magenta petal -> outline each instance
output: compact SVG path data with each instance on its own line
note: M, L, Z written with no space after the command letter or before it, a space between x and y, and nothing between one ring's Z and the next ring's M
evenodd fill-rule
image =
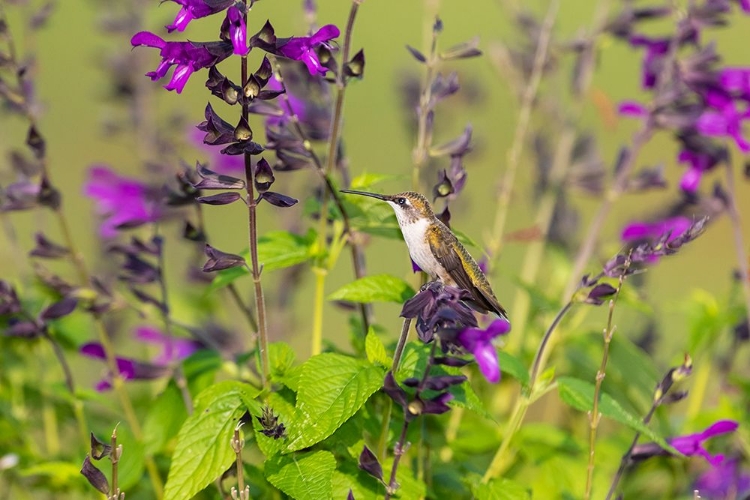
M696 127L698 131L704 134L714 136L726 134L728 129L728 122L726 118L723 114L713 111L705 111L698 119L696 123Z
M340 35L340 31L337 26L330 24L322 27L314 34L310 38L310 42L315 45L326 42L334 38L336 38Z
M507 319L503 318L498 318L489 325L486 330L490 337L490 338L494 338L498 336L503 335L507 333L511 330L511 324Z
M170 81L164 88L168 90L175 90L179 94L181 93L190 77L194 71L190 65L180 65L175 68L174 72Z
M680 183L680 187L683 191L691 193L695 193L699 187L703 172L703 171L697 168L689 168L682 177Z
M641 239L648 237L651 233L650 225L642 222L633 222L635 223L628 224L623 230L620 238L624 241L629 241Z
M158 36L153 33L146 31L142 31L135 34L131 39L131 46L146 46L158 48L163 48L166 46L166 42L162 38Z
M106 358L104 350L100 343L87 343L80 347L79 350L81 353L89 357L100 359L104 359Z
M645 106L635 101L622 101L618 107L618 113L624 116L637 117L644 117L648 115L648 112Z
M739 426L738 422L731 420L722 420L716 422L701 433L703 439L707 439L714 436L723 434L735 431Z
M412 269L414 273L421 272L422 270L420 266L416 264L413 259L411 259Z
M182 32L184 31L191 21L195 19L195 18L187 7L183 7L178 13L174 20L172 24L165 26L170 33L175 30Z
M494 383L499 382L501 374L496 351L494 347L491 343L478 344L473 354L483 375L489 382Z

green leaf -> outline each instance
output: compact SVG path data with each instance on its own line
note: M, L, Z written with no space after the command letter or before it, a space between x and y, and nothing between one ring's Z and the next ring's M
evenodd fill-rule
M271 392L268 396L267 403L279 420L279 424L284 424L287 429L296 411L293 402L293 396L288 390L282 389L283 390ZM259 448L266 458L279 454L283 451L287 443L287 437L276 439L265 435L261 432L263 428L258 419L254 418L252 422L253 427L257 444Z
M504 478L492 479L487 483L480 483L472 486L473 497L477 500L529 500L531 496L530 492L522 485L509 479Z
M372 327L371 327L366 335L365 344L366 355L368 360L372 363L387 367L391 365L391 360L387 354L385 347L380 339L377 335Z
M676 452L664 439L649 428L639 419L623 408L616 400L606 393L600 392L599 412L605 416L641 433L667 450ZM590 382L570 377L561 377L557 379L558 392L562 401L577 410L587 412L593 409L595 386Z
M21 477L34 477L48 488L70 488L74 486L83 486L87 482L80 473L81 467L80 463L75 464L62 461L45 462L37 463L25 469L21 469L18 473ZM101 470L102 464L94 464Z
M264 272L268 272L289 267L306 262L313 257L313 247L316 237L316 232L311 229L303 236L285 231L271 231L258 238L258 260ZM237 267L218 272L208 289L208 294L231 283L240 277L250 273L246 267ZM241 253L249 265L250 261L249 250Z
M269 482L294 499L325 500L331 499L332 489L332 479L336 466L336 461L332 453L325 451L304 452L286 455L277 455L265 461L265 475Z
M179 433L173 461L170 468L166 485L164 499L169 500L191 498L221 475L229 466L236 456L230 446L230 440L237 422L247 410L249 404L258 394L257 390L247 384L235 381L224 381L207 388L195 398L195 412L186 420Z
M313 357L303 364L297 396L295 422L289 426L291 433L287 450L294 451L308 447L323 440L329 436L360 409L370 396L382 386L385 373L383 368L375 366L364 360L360 360L334 353L325 353Z
M527 387L530 381L528 370L521 361L521 360L505 351L498 351L498 361L502 372L510 375L519 381L525 387Z
M188 416L181 393L174 382L170 382L165 389L150 406L143 426L145 454L151 456L162 450L168 442L178 434L181 426Z
M365 190L377 184L387 181L396 179L400 176L391 175L368 173L366 172L354 177L351 181L351 189L358 190Z
M272 379L283 378L293 366L296 355L293 349L287 344L283 342L274 342L268 344L269 352L270 368Z
M394 276L386 274L367 276L345 285L341 288L329 296L327 300L340 300L359 303L382 302L388 302L403 303L414 295L414 290L403 280Z
M487 419L494 421L493 417L486 408L483 403L470 384L468 380L458 385L451 386L448 391L455 397L447 404L453 407L460 407L470 410ZM447 373L455 375L461 374L460 369L454 368L444 367ZM441 373L434 369L432 373Z

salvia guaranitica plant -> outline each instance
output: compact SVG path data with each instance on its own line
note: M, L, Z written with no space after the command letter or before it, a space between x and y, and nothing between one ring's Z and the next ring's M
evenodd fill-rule
M409 6L360 1L287 4L249 0L93 1L75 8L97 13L96 27L76 11L76 29L66 24L67 2L0 1L0 87L3 161L0 165L0 239L5 263L0 278L0 498L214 499L641 498L743 499L750 495L748 438L750 280L746 238L750 140L750 67L742 37L750 18L750 3L745 0L468 2L460 6L424 1L420 21ZM425 274L409 256L393 209L381 201L341 192L421 192L486 274L509 318L482 313L470 289ZM74 116L58 117L60 102L49 98L67 79L88 92ZM78 48L54 47L61 24ZM86 51L89 38L107 42L95 57ZM84 117L95 113L100 121L90 130ZM97 69L82 71L86 53Z

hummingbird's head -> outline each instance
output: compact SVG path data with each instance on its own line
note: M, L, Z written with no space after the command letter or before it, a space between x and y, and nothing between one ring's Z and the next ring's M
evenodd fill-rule
M372 197L386 202L393 207L400 226L408 225L421 219L429 219L435 216L427 199L419 193L409 191L400 193L393 195L383 195L361 191L341 190L345 193Z

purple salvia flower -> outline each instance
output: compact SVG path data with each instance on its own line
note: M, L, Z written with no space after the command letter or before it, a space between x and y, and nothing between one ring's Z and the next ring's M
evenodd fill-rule
M481 371L485 378L490 382L495 383L499 382L501 374L498 359L497 353L493 344L494 339L509 332L511 328L510 324L505 318L499 318L492 322L486 329L472 328L467 328L460 331L456 337L456 342L462 347L474 356Z
M715 436L733 432L738 428L738 422L730 420L722 420L713 424L703 431L698 433L673 438L668 440L669 444L682 454L686 456L691 456L698 455L704 457L711 465L716 466L722 463L724 455L720 454L712 455L704 448L703 442Z
M151 195L149 186L134 179L120 176L106 166L94 166L89 171L89 178L84 187L84 194L95 200L97 207L97 211L106 218L100 227L100 233L102 237L111 238L117 235L117 230L126 227L132 227L157 220L162 216L158 205Z
M654 222L633 222L627 225L623 230L621 235L621 239L626 242L647 239L654 241L658 240L667 233L670 233L666 241L669 242L680 236L690 227L692 223L691 219L681 216L677 216Z
M159 49L162 60L155 70L145 75L155 81L164 77L172 66L176 66L170 82L163 88L181 93L190 76L196 71L216 64L230 55L229 51L223 48L221 42L197 43L187 41L183 42L167 42L157 35L145 30L134 35L131 39L131 46L145 46ZM214 50L209 51L209 44Z
M164 334L154 327L143 326L136 329L135 335L137 339L146 343L161 347L161 352L151 361L155 364L161 366L168 366L191 355L202 347L201 343L197 341L189 339L173 337Z
M244 56L248 53L249 49L247 45L246 24L241 10L234 5L227 10L226 18L226 22L228 25L229 37L233 46L233 53L236 55Z
M651 38L641 35L632 35L629 40L632 47L645 47L645 53L642 65L642 85L644 89L651 89L655 87L665 57L668 53L671 42L669 38Z
M740 472L738 459L729 459L723 461L698 477L694 485L694 489L699 491L701 498L709 500L720 500L730 498L745 498L750 491L750 474Z
M688 169L682 177L680 182L680 186L683 191L690 193L695 193L699 187L703 174L714 167L717 163L714 157L710 155L696 151L688 150L684 150L679 153L677 158L680 163L685 163L689 165Z
M116 364L121 377L125 380L150 380L162 377L169 373L169 367L141 362L133 359L121 357L116 357ZM98 343L90 343L82 345L79 352L84 355L96 359L105 360L106 356L103 347ZM95 384L95 389L100 392L108 390L112 388L111 378L111 374L106 377Z
M695 124L696 129L701 133L708 136L724 136L732 138L743 153L750 153L750 144L742 133L743 121L750 117L750 113L747 109L740 111L733 99L725 93L709 90L704 97L706 103L709 108L702 113Z
M234 0L211 1L209 6L204 0L170 0L182 6L175 18L172 24L165 26L170 33L176 30L182 32L192 20L209 16L221 12L234 3Z
M340 35L340 30L334 25L330 24L322 27L310 37L292 37L276 47L280 54L285 57L302 62L307 66L310 75L325 74L328 69L321 64L315 49L321 45L328 46L328 42Z

